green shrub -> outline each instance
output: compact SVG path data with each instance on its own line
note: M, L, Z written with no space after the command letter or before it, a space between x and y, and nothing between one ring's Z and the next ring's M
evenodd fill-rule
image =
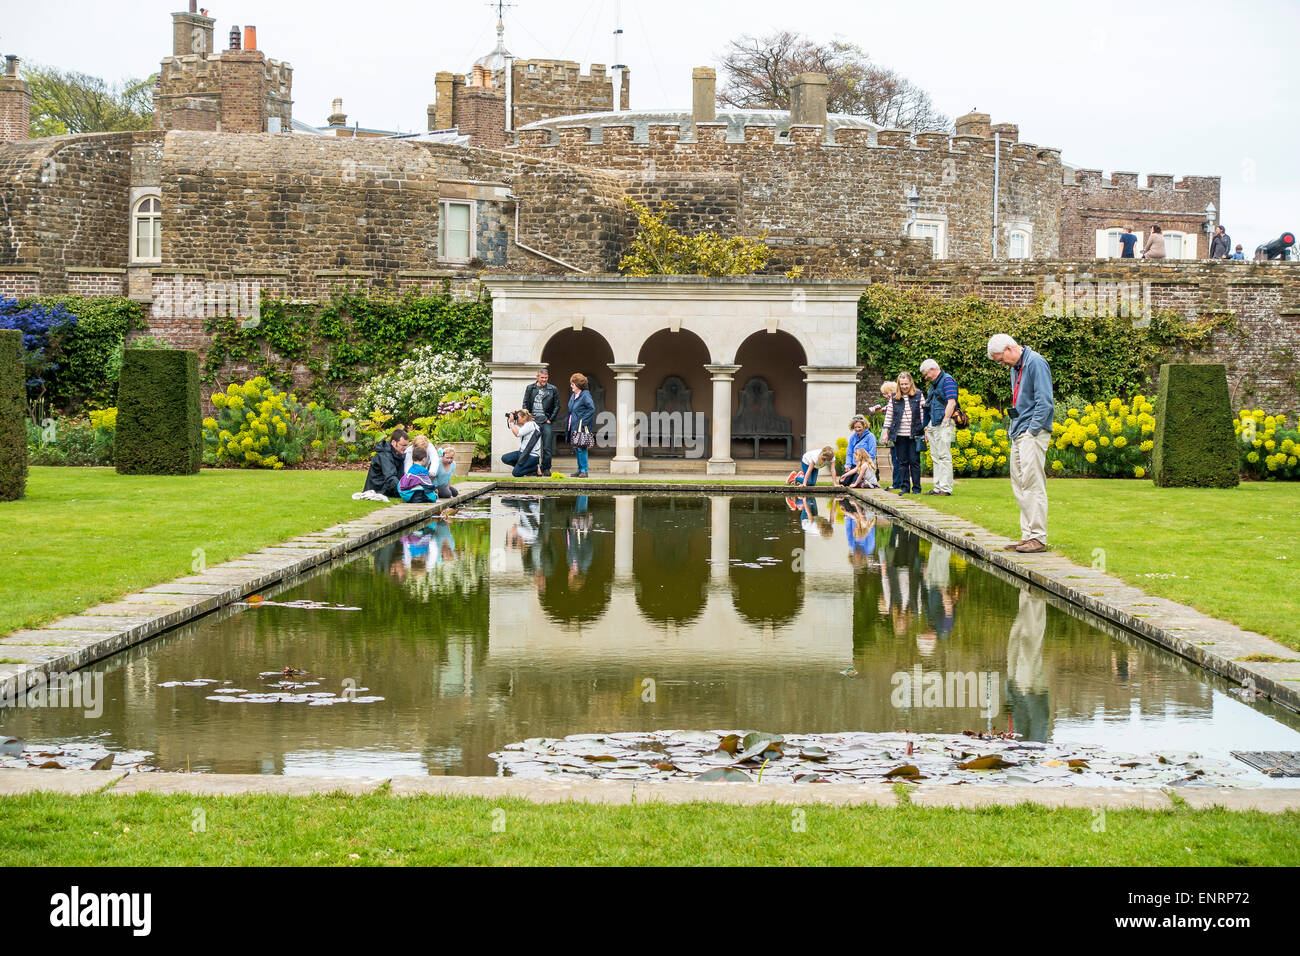
M115 459L118 472L125 474L193 474L199 470L203 452L197 353L190 351L127 348L124 353L119 394L115 444Z
M1225 366L1221 364L1165 364L1160 370L1152 462L1153 480L1159 486L1210 487L1231 487L1238 484L1239 458L1227 383Z
M308 461L326 461L332 448L340 448L342 430L339 416L313 402L302 405L294 395L276 390L265 377L259 376L243 384L231 383L225 391L214 392L210 399L218 415L203 420L204 461L211 464L233 464L243 467L278 469Z
M26 385L23 334L20 330L0 330L0 501L16 500L24 496L28 469L28 460L26 434Z
M1062 420L1053 423L1053 438L1048 450L1047 461L1050 475L1073 477L1143 478L1148 474L1156 424L1153 405L1143 394L1136 394L1130 403L1116 397L1091 403L1080 402L1076 396L1066 406L1058 405L1065 412Z

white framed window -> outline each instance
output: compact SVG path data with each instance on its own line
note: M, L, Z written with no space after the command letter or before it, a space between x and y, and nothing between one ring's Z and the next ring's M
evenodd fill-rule
M1166 259L1196 259L1196 234L1173 231L1167 231L1163 233L1165 239L1166 253Z
M475 257L474 240L475 204L471 201L443 200L440 205L439 258L446 261L467 262Z
M918 217L914 222L911 228L911 234L914 238L931 240L933 258L938 259L946 258L946 221L942 219L930 219Z
M131 222L131 260L135 262L156 263L161 262L161 203L159 195L151 194L138 199L132 207Z
M1007 236L1007 259L1027 259L1031 257L1031 240L1030 233L1023 229L1011 229Z
M1124 231L1121 227L1102 230L1098 230L1096 234L1096 258L1120 258L1122 249L1119 239ZM1135 257L1140 255L1144 240L1142 231L1135 231L1136 240L1134 252Z

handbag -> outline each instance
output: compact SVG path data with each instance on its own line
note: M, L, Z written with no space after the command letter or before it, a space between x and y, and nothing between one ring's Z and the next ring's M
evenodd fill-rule
M958 430L967 429L971 426L969 417L962 408L959 401L953 411L952 420Z
M577 428L570 436L569 444L575 448L589 449L595 446L595 440L594 436L585 424L580 424Z

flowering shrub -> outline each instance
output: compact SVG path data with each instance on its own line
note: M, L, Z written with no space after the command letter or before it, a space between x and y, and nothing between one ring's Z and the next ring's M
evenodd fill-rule
M453 442L476 442L476 456L486 456L490 453L491 433L490 417L491 413L491 399L467 390L446 394L437 407L437 416L433 427L432 438L436 443Z
M1261 409L1242 409L1234 423L1241 459L1241 473L1246 476L1269 480L1281 479L1292 480L1300 479L1300 430L1287 426L1286 415L1268 415Z
M113 408L102 411L91 411L89 418L71 417L45 419L40 426L28 419L26 423L29 461L35 465L106 466L114 464L114 440L117 409Z
M1130 478L1145 478L1149 471L1155 429L1154 406L1144 395L1138 394L1127 404L1119 397L1078 408L1068 407L1064 421L1053 423L1053 438L1048 450L1047 463L1049 474L1059 476L1092 476Z
M341 430L337 416L312 401L302 406L293 395L276 390L265 377L257 377L242 385L232 382L224 392L214 392L210 399L218 414L203 420L205 457L212 464L230 463L245 467L278 469L313 458L324 460L328 452L328 446L339 439Z
M401 422L436 413L443 396L459 390L481 393L490 392L491 378L484 362L471 353L440 352L430 345L415 350L413 355L399 363L393 371L376 377L363 386L357 398L357 410L366 415L380 409L390 413Z
M0 328L21 331L29 413L34 422L44 418L46 396L58 371L63 342L69 331L77 323L77 317L60 304L48 306L38 302L21 303L16 299L0 297Z
M970 428L956 430L952 447L953 474L974 477L1006 476L1009 472L1010 443L1005 427L1005 417L1001 411L985 406L981 395L969 393L966 389L959 389L959 403L970 419ZM928 446L923 455L923 467L929 473L933 473L933 463Z

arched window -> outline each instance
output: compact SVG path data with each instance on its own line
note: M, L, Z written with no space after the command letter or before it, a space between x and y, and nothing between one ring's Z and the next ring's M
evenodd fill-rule
M142 198L135 204L132 215L131 238L132 260L139 262L161 262L161 203L158 196L150 195Z
M1008 233L1007 254L1008 259L1026 259L1030 258L1031 245L1029 232L1022 229L1013 229Z

